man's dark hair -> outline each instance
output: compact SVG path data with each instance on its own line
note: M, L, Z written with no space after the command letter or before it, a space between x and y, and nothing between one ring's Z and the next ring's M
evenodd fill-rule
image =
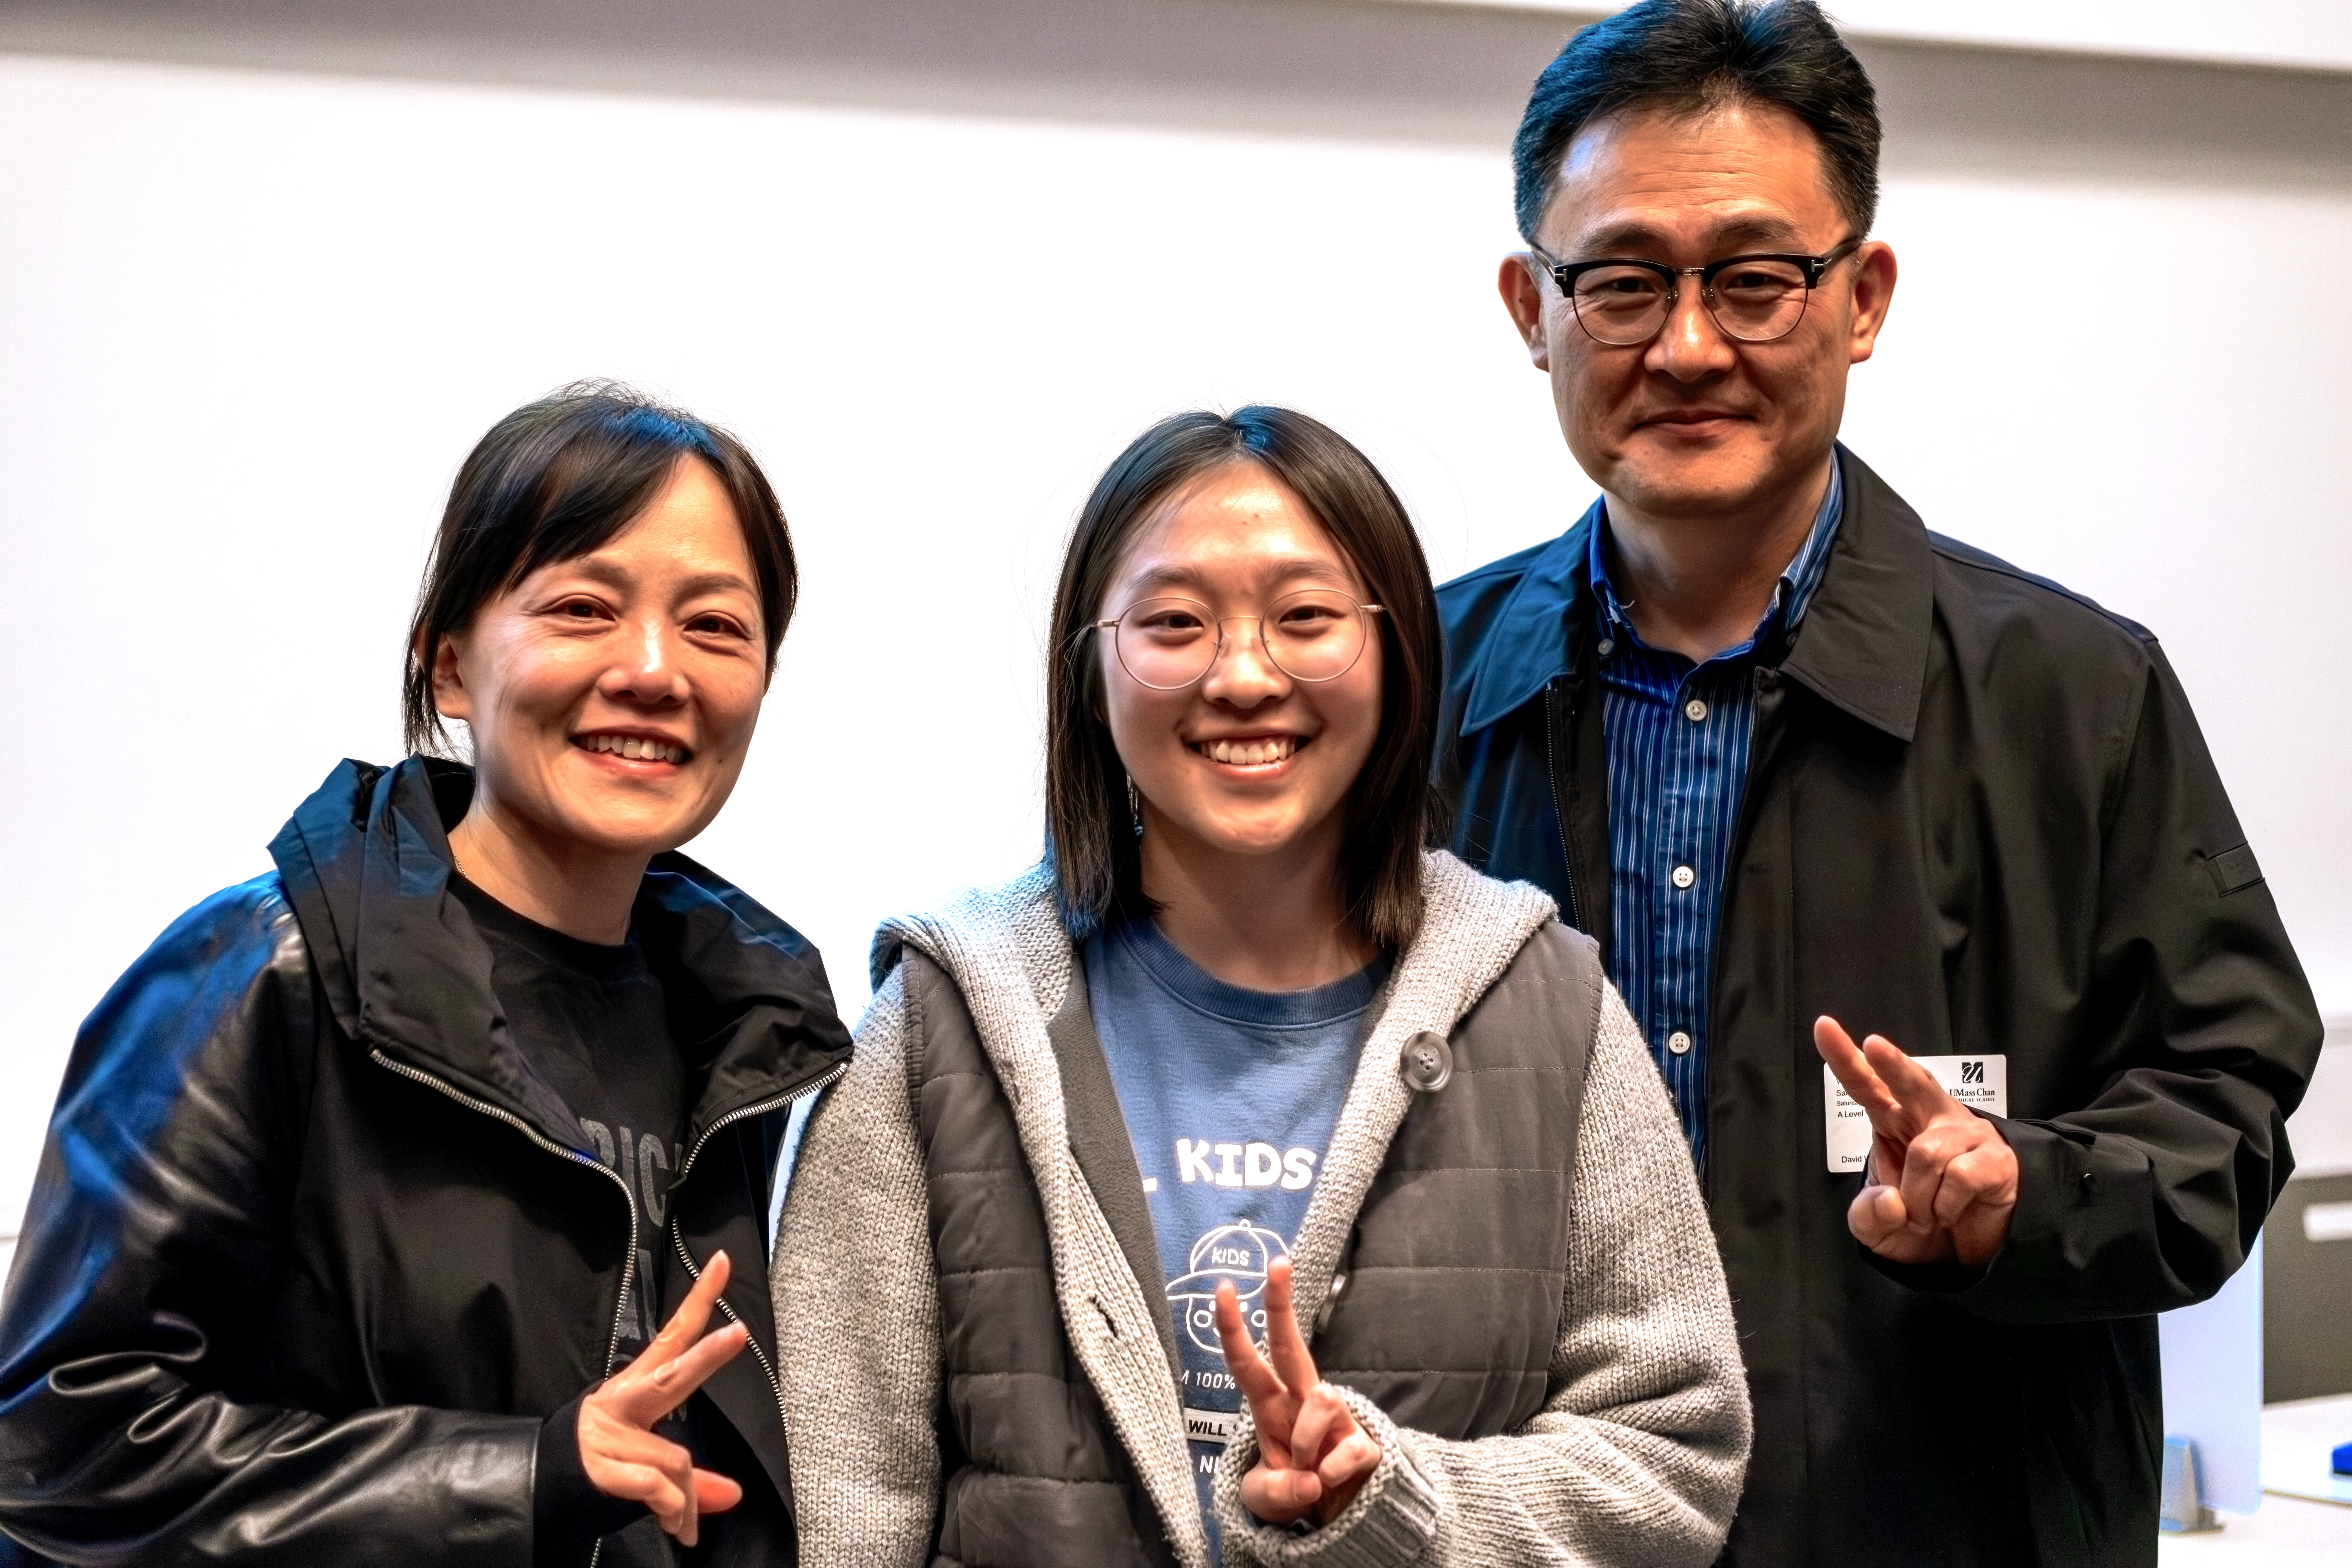
M1537 79L1513 145L1516 216L1521 236L1534 244L1562 161L1578 132L1594 120L1632 109L1689 116L1738 104L1769 103L1790 112L1811 131L1820 144L1824 182L1858 237L1867 235L1875 217L1882 131L1872 81L1814 0L1644 0L1575 34Z
M616 536L653 502L682 459L705 462L728 495L742 532L760 595L769 671L797 602L796 562L785 521L768 480L741 442L725 431L614 382L586 382L571 384L504 417L485 435L460 468L447 501L411 624L403 693L404 740L410 752L440 751L448 739L432 694L432 668L442 638L468 628L481 606L543 565L592 552Z
M1048 840L1063 924L1078 941L1107 921L1146 918L1153 908L1144 894L1126 774L1105 719L1097 620L1109 612L1103 603L1135 537L1195 483L1221 468L1253 464L1267 469L1322 524L1382 613L1376 616L1383 656L1381 723L1374 747L1348 796L1339 869L1342 907L1360 935L1379 947L1402 948L1417 933L1422 915L1422 850L1443 840L1443 823L1428 781L1443 678L1441 631L1426 559L1403 505L1370 459L1338 433L1303 413L1254 405L1223 416L1202 410L1172 416L1150 427L1108 467L1083 508L1066 552L1053 609L1045 792Z

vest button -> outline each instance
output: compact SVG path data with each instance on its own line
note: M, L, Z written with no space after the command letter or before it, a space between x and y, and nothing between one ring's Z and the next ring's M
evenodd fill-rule
M1334 1274L1328 1289L1325 1300L1316 1314L1312 1327L1315 1333L1320 1335L1328 1331L1335 1308L1348 1285L1349 1276L1343 1272Z
M1402 1080L1409 1089L1420 1092L1433 1092L1444 1088L1450 1079L1453 1068L1453 1058L1450 1047L1444 1038L1433 1033L1424 1031L1415 1035L1407 1042L1402 1056L1400 1070Z

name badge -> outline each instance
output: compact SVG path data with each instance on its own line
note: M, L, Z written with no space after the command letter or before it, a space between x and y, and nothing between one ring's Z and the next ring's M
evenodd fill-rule
M1238 1412L1221 1411L1185 1406L1183 1412L1187 1436L1191 1441L1229 1446L1238 1427Z
M1928 1070L1954 1099L1976 1111L1996 1116L2007 1116L2007 1067L2005 1055L1917 1056L1911 1059ZM1839 1174L1858 1173L1864 1168L1871 1149L1872 1131L1864 1110L1848 1095L1826 1063L1822 1065L1827 1172Z

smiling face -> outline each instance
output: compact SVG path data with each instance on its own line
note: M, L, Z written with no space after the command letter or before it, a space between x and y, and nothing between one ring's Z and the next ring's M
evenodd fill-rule
M1256 618L1225 625L1226 646L1202 679L1181 689L1155 689L1130 675L1108 631L1097 634L1105 714L1120 758L1144 800L1146 865L1157 855L1336 853L1343 824L1340 808L1380 733L1382 685L1381 643L1376 626L1366 626L1361 657L1336 679L1301 682L1267 657ZM1311 589L1361 603L1366 595L1359 577L1319 522L1270 472L1251 463L1220 468L1171 500L1137 533L1097 612L1102 620L1117 617L1139 602L1177 597L1200 603L1216 618L1262 616L1276 600Z
M740 776L768 681L757 579L733 508L717 477L699 460L681 459L646 510L599 549L541 567L481 607L469 627L443 640L433 664L433 690L440 713L469 724L477 768L476 814L488 813L556 858L582 854L641 859L688 842L716 816Z
M1547 270L1506 263L1503 290L1538 367L1549 372L1561 427L1580 467L1609 493L1654 516L1722 514L1815 481L1841 425L1848 367L1870 356L1895 278L1892 251L1874 241L1823 273L1795 331L1771 342L1744 342L1726 336L1702 305L1696 279L1686 278L1664 329L1645 344L1607 346L1588 336ZM1615 256L1688 268L1749 252L1824 255L1853 235L1824 179L1819 144L1800 120L1773 105L1734 105L1696 117L1639 112L1594 121L1570 143L1538 239L1562 263Z

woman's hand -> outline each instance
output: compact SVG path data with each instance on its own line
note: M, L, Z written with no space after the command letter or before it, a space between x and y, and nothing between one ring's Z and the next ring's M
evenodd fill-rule
M1312 1514L1317 1526L1327 1524L1346 1509L1381 1458L1381 1451L1330 1386L1320 1381L1292 1308L1292 1264L1285 1258L1269 1266L1265 1294L1269 1359L1261 1355L1246 1331L1235 1289L1230 1281L1220 1282L1215 1300L1216 1322L1227 1365L1250 1404L1259 1451L1258 1462L1241 1481L1241 1501L1261 1521L1278 1527Z
M687 1449L656 1435L650 1428L680 1406L713 1373L745 1349L749 1331L733 1322L704 1337L702 1331L732 1269L724 1251L716 1254L670 1321L639 1357L582 1400L577 1429L583 1467L591 1483L607 1496L643 1502L667 1533L688 1547L698 1543L699 1514L725 1511L741 1501L741 1486L726 1477L694 1468Z

